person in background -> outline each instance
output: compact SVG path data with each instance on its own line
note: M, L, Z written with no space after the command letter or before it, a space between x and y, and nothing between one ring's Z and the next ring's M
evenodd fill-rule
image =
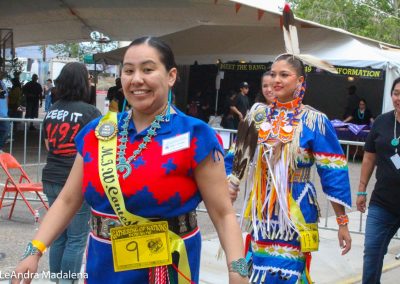
M52 95L51 93L53 86L54 88L53 83L51 79L47 79L46 84L44 87L45 101L45 112L47 113L49 110L52 104Z
M353 85L348 88L347 102L343 116L343 119L345 119L353 114L354 110L359 107L358 106L360 99L360 97L356 94L357 88L355 85Z
M75 137L78 153L69 177L60 195L45 216L23 259L16 268L15 273L36 272L41 253L67 225L85 198L91 207L91 232L88 242L86 268L86 284L163 283L199 283L201 240L195 212L199 203L203 201L214 224L226 256L230 284L248 284L246 263L243 257L243 245L241 232L229 197L222 156L223 150L214 131L205 123L184 114L172 105L172 89L177 78L177 69L172 50L158 38L143 37L133 41L127 49L123 61L121 80L124 94L133 109L122 113L110 112L102 118L91 122ZM123 232L143 232L141 228L150 235L141 234L138 239L133 233L127 235ZM150 257L139 258L139 251ZM156 257L161 257L162 262L154 263ZM13 279L14 284L21 281Z
M58 100L48 111L44 119L43 126L46 147L48 151L47 161L42 173L43 190L47 197L50 206L52 206L59 195L67 180L77 154L76 146L73 140L79 132L87 123L101 115L100 111L94 106L87 103L89 96L89 89L88 72L86 68L83 64L76 62L72 63L66 63L56 81L56 88L59 95ZM84 201L80 208L73 217L71 221L52 244L49 254L49 265L51 273L64 273L68 274L79 273L81 269L82 260L89 231L90 206ZM75 279L59 279L59 284L72 284Z
M400 156L399 158L400 146L400 77L394 80L391 90L391 97L394 109L377 117L366 140L356 201L357 208L360 212L365 213L367 204L367 185L376 166L376 183L372 192L367 215L365 234L363 266L362 281L363 284L375 284L380 283L384 257L388 250L388 246L392 238L400 228Z
M221 122L221 126L224 128L229 129L236 129L235 126L235 122L234 113L231 108L234 105L235 99L237 95L235 91L234 90L230 90L230 91L224 102L224 108Z
M187 106L187 114L189 115L200 119L207 123L208 122L209 114L209 105L207 101L207 97L204 96L201 90L196 90L194 96L190 99L190 103Z
M367 107L367 104L365 99L360 99L359 102L358 106L353 112L353 114L346 118L343 122L351 122L355 124L362 125L370 125L373 123L374 119L371 112Z
M23 93L25 97L26 105L26 109L25 118L32 118L30 119L38 118L39 109L42 105L42 98L43 90L41 86L37 81L38 81L38 75L33 73L31 81L27 83L23 86ZM37 129L33 126L33 122L31 122L30 125L29 130L33 130Z
M115 86L113 86L108 89L107 96L107 100L109 100L110 104L110 110L115 111L121 112L124 111L123 108L125 98L123 92L121 82L121 78L116 78L115 81Z
M22 103L22 89L21 84L17 77L15 77L10 81L12 82L12 86L9 92L8 113L9 117L14 118L20 118L22 117L22 113L20 109L20 107Z
M261 93L257 94L255 101L257 103L263 103L268 105L272 104L275 98L272 91L272 79L270 73L270 71L264 72L261 78Z
M87 102L92 105L95 106L96 106L96 88L95 79L93 75L89 75L90 90L89 94L90 94Z
M228 178L229 187L232 201L236 200L241 180L248 178L243 207L243 223L251 236L251 244L249 248L252 254L253 267L250 283L262 284L281 283L312 283L309 273L311 257L311 252L318 250L318 231L319 209L316 190L310 179L310 169L315 163L322 185L322 189L330 201L337 218L339 244L344 255L351 249L351 239L347 225L348 217L345 212L345 207L351 209L351 196L348 171L346 158L337 139L335 131L326 115L302 103L305 92L305 71L303 63L292 54L282 54L276 58L271 68L272 87L276 99L270 107L263 104L254 105L249 113L239 127L232 171Z
M271 105L274 102L275 98L272 87L272 80L271 73L269 70L262 75L261 85L262 89L262 94L264 98L267 105Z
M239 90L240 90L236 97L234 104L234 105L231 106L231 109L235 116L235 128L236 130L239 123L239 122L243 120L250 108L250 104L248 96L249 90L249 84L246 82L241 82L239 86Z
M8 94L7 89L5 85L2 80L6 74L4 72L0 71L0 117L3 118L8 118ZM10 127L10 122L8 121L0 121L0 152L2 152L8 136Z

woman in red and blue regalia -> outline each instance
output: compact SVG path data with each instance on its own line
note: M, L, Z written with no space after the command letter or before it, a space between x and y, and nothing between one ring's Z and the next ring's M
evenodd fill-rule
M228 193L221 146L213 129L200 120L187 116L171 105L171 90L177 77L177 71L172 52L166 44L154 37L143 37L132 42L125 53L121 77L122 86L126 100L132 106L132 110L118 114L110 112L106 115L89 123L76 137L78 155L66 185L43 221L35 238L28 246L26 257L17 268L17 272L36 271L39 253L48 246L66 224L84 198L91 207L91 231L88 241L86 268L86 283L119 283L182 284L199 282L201 239L194 209L203 201L219 235L229 268L229 284L248 284L246 264L243 255L242 235ZM124 247L122 257L119 253L118 232L125 230L139 232L138 228L146 228L147 232L161 228L166 221L168 225L167 235L164 242L158 233L146 239L146 245L139 247L135 234L130 235L126 238L129 242ZM132 268L132 258L137 256L130 251L136 252L139 261L139 250L149 250L153 255L146 265ZM151 263L164 250L173 262L160 265ZM125 263L131 265L129 269L124 268Z

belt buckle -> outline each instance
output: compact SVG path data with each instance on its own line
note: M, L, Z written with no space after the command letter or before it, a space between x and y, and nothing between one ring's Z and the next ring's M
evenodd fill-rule
M179 233L182 233L188 231L188 229L186 225L186 215L184 214L179 216L178 217Z
M102 218L101 222L101 226L99 234L101 237L109 239L111 235L110 234L110 229L115 227L119 225L119 223L117 220L110 218Z
M197 225L197 215L195 211L191 211L190 213L189 211L189 224L192 229L194 229Z

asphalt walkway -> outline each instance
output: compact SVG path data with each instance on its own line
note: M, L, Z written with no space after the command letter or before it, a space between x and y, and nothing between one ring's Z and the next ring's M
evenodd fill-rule
M311 269L311 276L314 282L320 284L343 283L341 284L360 283L361 278L363 249L364 236L360 234L352 234L352 249L346 256L341 256L338 244L336 231L322 229L320 232L320 251L313 253ZM27 242L29 241L34 233L36 226L33 221L33 217L27 211L24 204L19 204L12 219L8 220L6 215L8 209L0 210L0 229L0 283L9 283L5 278L5 273L12 271ZM200 283L209 284L224 284L228 283L228 276L224 258L218 260L216 256L219 246L219 242L215 233L211 231L203 235L203 241ZM400 251L400 240L393 239L390 244L388 253L385 258L384 265L384 272L382 278L382 283L394 284L399 283L400 275L400 260L396 260L395 257ZM356 212L350 213L350 224L353 224L352 230L357 230L357 221L360 215ZM39 271L48 271L48 267L47 256L42 258ZM209 222L208 217L200 214L199 221L201 228ZM38 284L52 283L47 279L36 279L31 283ZM321 224L325 221L321 219Z

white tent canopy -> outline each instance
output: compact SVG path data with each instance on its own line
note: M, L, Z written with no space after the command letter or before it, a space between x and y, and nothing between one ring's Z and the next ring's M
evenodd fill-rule
M200 24L223 25L279 25L279 22L272 23L271 19L264 17L261 21L257 20L256 14L253 9L242 9L239 14L235 14L235 3L227 0L219 0L216 4L214 0L42 0L38 1L26 0L1 0L0 5L1 16L0 21L0 28L12 28L14 35L14 47L24 46L85 41L91 41L90 32L97 31L103 33L116 41L128 41L143 35L152 35L159 36L196 26ZM269 0L265 1L273 4L274 0Z
M189 65L196 61L200 64L214 64L218 59L224 62L234 60L241 60L255 62L265 62L272 61L276 56L284 51L284 45L280 26L254 26L248 25L244 26L224 25L200 25L160 37L169 44L173 50L178 64ZM379 42L354 35L344 31L306 22L298 23L298 29L301 53L311 54L339 66L367 67L386 70L386 76L382 112L388 111L393 108L390 97L390 90L393 80L400 76L400 50L387 51L383 50ZM106 53L95 55L95 61L103 61L109 64L117 64L121 62L126 48L122 48ZM266 13L264 17L274 18L279 24L279 16L274 13Z
M163 37L172 47L180 64L192 64L196 59L198 63L214 63L218 58L223 61L234 60L243 60L257 62L271 61L278 54L284 52L283 41L280 26L280 15L279 4L282 0L154 0L47 0L35 1L29 0L7 1L0 1L0 8L3 12L0 18L0 28L12 28L14 36L14 46L21 46L65 42L90 41L90 32L97 31L104 33L113 40L123 41L150 34ZM400 75L400 52L382 50L379 42L351 34L345 31L324 26L308 21L297 19L296 25L299 31L300 47L303 53L309 53L330 61L337 65L380 68L386 70L386 80L383 112L391 108L389 89L393 79ZM114 62L121 62L121 51L113 51ZM113 59L104 55L97 55L105 60ZM260 10L266 11L258 20ZM235 11L240 5L239 12Z

